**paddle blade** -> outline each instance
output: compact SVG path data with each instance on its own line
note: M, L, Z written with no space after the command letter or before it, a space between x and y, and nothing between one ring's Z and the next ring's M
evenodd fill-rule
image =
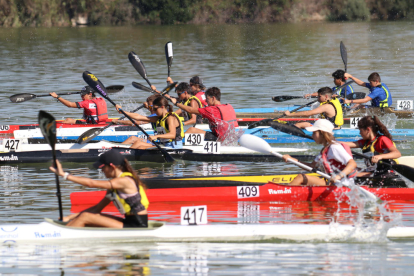
M136 82L132 82L132 86L135 88L148 92L155 92L152 89L145 86L141 84Z
M340 51L341 55L345 68L345 73L347 70L347 51L345 46L343 42L341 40L340 45Z
M47 142L52 148L54 150L56 142L56 122L54 117L50 114L44 111L40 110L38 116L38 120L39 126L43 135Z
M260 126L269 126L269 124L274 120L272 119L264 119L250 124L247 129L252 129L257 127Z
M365 98L366 94L367 93L361 92L356 92L346 95L346 98L349 100L357 99L361 99Z
M273 129L289 134L300 137L311 139L313 139L312 137L308 135L301 129L287 122L281 121L274 121L270 123L270 125Z
M297 96L274 96L276 97L272 97L272 100L276 102L282 102L294 99L304 98L303 97Z
M407 166L408 165L394 164L396 165L392 165L392 169L393 169L403 176L410 180L410 181L414 182L414 168Z
M78 137L77 141L75 141L79 144L84 144L90 141L94 138L98 136L104 129L104 127L100 128L93 128L86 131Z
M83 78L86 83L93 89L105 98L108 99L106 88L95 75L88 71L84 71L83 74Z
M244 134L240 137L239 142L239 144L243 147L248 148L248 149L263 153L264 154L268 154L272 152L272 148L270 146L266 141L259 137L249 134Z
M112 93L124 92L125 91L125 87L122 85L110 85L112 86L107 86L106 89L107 93L111 94Z
M145 67L143 63L138 56L138 55L132 51L128 54L128 58L130 62L138 73L140 74L142 78L147 79L147 73Z
M35 94L23 93L19 94L18 94L10 96L9 98L11 102L16 103L27 101L33 99L37 97Z
M166 43L165 48L166 59L168 68L168 76L170 76L170 68L172 64L173 58L173 51L172 44L170 41Z

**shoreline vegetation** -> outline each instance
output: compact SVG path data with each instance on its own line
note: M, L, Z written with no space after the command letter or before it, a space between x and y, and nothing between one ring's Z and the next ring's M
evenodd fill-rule
M414 0L277 0L0 0L0 27L21 27L25 26L36 27L58 27L82 25L112 25L173 24L228 24L251 23L298 22L323 21L354 21L414 19Z

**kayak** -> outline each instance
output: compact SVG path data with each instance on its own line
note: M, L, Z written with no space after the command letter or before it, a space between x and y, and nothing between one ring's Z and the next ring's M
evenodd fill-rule
M273 118L277 117L282 116L284 111L288 110L290 111L300 106L301 105L289 105L291 106L286 106L270 108L249 108L235 109L236 114L237 118ZM381 116L389 114L394 114L400 119L408 119L413 117L414 110L396 110L395 108L389 107L383 108L366 106L365 108L356 109L351 111L347 111L344 115L344 117L361 117L369 115L374 115ZM311 107L305 107L299 111L311 110ZM301 117L300 115L296 117Z
M82 241L110 242L124 240L131 242L218 242L238 241L240 242L253 241L289 240L296 241L337 241L353 239L365 234L369 230L351 225L332 224L328 225L299 224L212 224L191 226L181 225L169 225L161 222L149 221L149 228L133 228L117 229L86 227L82 228L68 227L61 222L45 218L45 221L37 224L22 224L0 225L0 243L8 244L34 242L39 243L52 243ZM377 238L414 238L414 227L393 227L389 229L383 229L384 233Z
M279 174L274 175L214 176L195 176L159 178L141 178L147 187L146 193L150 202L167 202L186 201L190 202L205 201L273 201L337 201L339 197L350 191L349 188L334 186L290 186L288 185L297 174ZM359 178L356 182L363 185L361 187L371 192L383 200L414 200L414 189L408 188L404 180L398 177L384 179L382 178ZM90 191L86 192L74 192L70 194L71 205L96 205L104 196L106 191Z

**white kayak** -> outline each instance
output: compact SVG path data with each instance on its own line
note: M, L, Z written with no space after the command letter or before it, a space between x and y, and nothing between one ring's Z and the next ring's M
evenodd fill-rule
M97 228L88 227L82 228L68 227L57 221L47 220L38 224L26 224L0 225L0 243L31 242L70 242L86 240L90 241L109 242L115 240L125 240L137 242L161 242L165 241L184 242L195 241L199 242L212 241L262 241L276 239L299 241L340 241L351 240L382 241L386 238L414 238L414 227L394 227L388 230L373 231L368 228L359 229L351 225L341 225L337 224L329 225L299 224L212 224L191 226L179 225L168 225L161 222L149 221L149 228L119 229Z
M0 152L21 152L38 151L42 151L51 150L50 144L28 144L28 139L18 139L6 140L8 139L0 141ZM83 144L73 143L57 143L55 149L62 151L68 150L101 149L108 149L116 147L128 148L132 145L128 144L122 144L113 142L105 141L100 141L96 143L87 143ZM220 146L220 153L237 153L241 154L254 153L254 151L248 149L240 146ZM298 148L273 147L272 150L279 152L301 152L306 151L308 149ZM202 146L183 146L184 149L188 149L193 150L194 153L203 153L204 150Z

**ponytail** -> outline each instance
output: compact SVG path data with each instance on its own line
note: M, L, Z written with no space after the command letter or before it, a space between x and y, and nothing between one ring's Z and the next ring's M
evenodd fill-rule
M364 116L358 123L358 128L362 128L364 129L371 128L375 135L379 133L385 136L391 140L392 142L392 136L389 132L385 125L381 122L377 116Z
M330 133L324 131L318 130L325 140L326 142L326 146L329 145L333 144L335 141L334 135Z
M123 173L124 172L128 172L132 174L138 190L139 192L139 186L141 186L145 189L147 188L146 185L142 182L137 173L132 167L126 158L123 165L119 166Z

